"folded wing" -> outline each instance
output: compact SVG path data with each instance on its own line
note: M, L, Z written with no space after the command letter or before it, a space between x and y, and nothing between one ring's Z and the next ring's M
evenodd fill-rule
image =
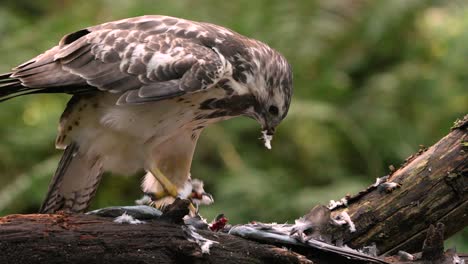
M181 37L164 25L156 32L141 27L127 25L135 22L129 22L124 26L119 23L85 29L75 32L64 37L58 45L35 58L13 69L11 73L0 76L0 99L7 99L20 95L32 93L68 93L73 94L95 92L99 91L120 94L119 104L130 104L161 100L199 91L209 88L225 75L227 71L225 64L216 51L204 45L196 38Z

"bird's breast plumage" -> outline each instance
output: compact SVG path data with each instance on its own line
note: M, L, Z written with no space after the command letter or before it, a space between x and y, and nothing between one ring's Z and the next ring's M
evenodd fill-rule
M112 94L105 93L73 99L75 102L69 104L62 118L57 139L57 146L62 149L72 141L79 143L81 150L87 152L89 156L96 156L103 157L103 165L105 170L127 174L131 174L144 167L149 152L170 138L175 137L180 133L192 132L199 133L203 128L211 123L237 116L233 113L229 114L223 109L224 105L220 103L214 106L208 106L208 102L219 100L223 100L227 92L222 87L209 92L203 92L191 95L160 101L138 105L131 105L121 106L114 104L120 96Z

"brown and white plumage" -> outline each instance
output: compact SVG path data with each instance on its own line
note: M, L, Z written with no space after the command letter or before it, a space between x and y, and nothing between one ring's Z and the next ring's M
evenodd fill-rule
M95 192L103 171L110 171L122 174L130 174L156 166L178 187L182 187L189 175L193 153L200 133L207 124L241 115L248 116L255 119L271 134L287 113L292 95L292 76L290 67L284 57L263 43L243 36L228 29L211 24L163 16L144 16L106 23L77 31L63 37L59 44L33 59L13 69L11 73L0 75L0 101L27 94L42 93L67 93L73 95L61 118L56 143L57 147L66 150L50 186L49 192L41 212L51 212L61 209L81 211L86 208Z

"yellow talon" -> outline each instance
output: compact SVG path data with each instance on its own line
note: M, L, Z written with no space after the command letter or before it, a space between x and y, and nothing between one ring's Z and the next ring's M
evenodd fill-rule
M178 196L178 190L175 186L157 167L154 168L150 170L153 175L158 181L162 186L164 190L154 193L150 194L155 201L156 200L163 198L167 196L171 196L175 198ZM192 204L194 203L190 203L189 208L190 212L194 214L198 213L198 209Z
M153 175L158 181L160 183L167 193L169 195L173 197L177 197L178 193L178 191L174 184L157 168L156 167L152 169L151 172ZM161 196L163 197L167 196L166 194L165 196Z

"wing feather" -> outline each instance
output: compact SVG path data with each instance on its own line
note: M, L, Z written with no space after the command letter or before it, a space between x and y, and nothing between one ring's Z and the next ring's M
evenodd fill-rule
M138 90L138 96L142 98L160 97L164 96L168 94L177 94L181 92L185 92L180 88L180 80L169 80L171 81L160 82L156 84L146 85L142 87Z
M92 55L91 53L90 55L91 46L87 45L83 47L82 47L71 54L61 59L61 64L70 64L74 66L72 67L81 67L88 64L90 62L95 59Z
M20 81L24 87L38 89L38 92L64 92L71 93L87 91L102 91L122 94L118 104L127 104L161 100L210 88L229 72L224 59L209 45L197 38L198 34L193 34L194 30L199 30L201 35L206 35L208 31L204 32L200 23L174 18L159 16L134 18L108 23L85 29L70 34L62 38L59 45L49 50L35 58L13 69L11 77ZM57 86L64 87L63 89L49 89Z

